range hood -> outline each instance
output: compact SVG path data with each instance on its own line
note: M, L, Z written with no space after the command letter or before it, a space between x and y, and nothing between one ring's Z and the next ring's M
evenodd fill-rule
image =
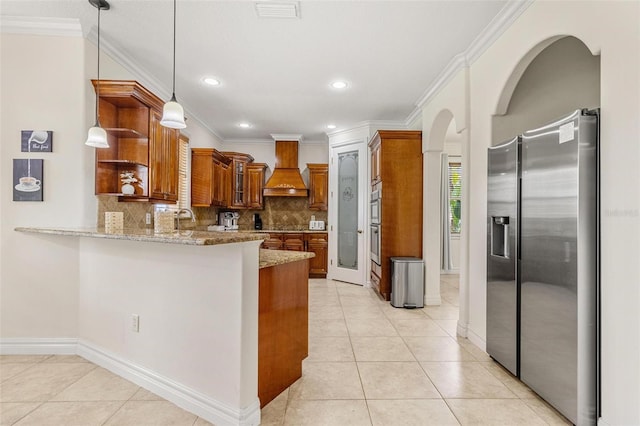
M308 197L308 191L302 178L298 165L298 140L277 140L274 135L275 143L275 155L276 157L275 168L271 176L264 186L263 196L269 196Z

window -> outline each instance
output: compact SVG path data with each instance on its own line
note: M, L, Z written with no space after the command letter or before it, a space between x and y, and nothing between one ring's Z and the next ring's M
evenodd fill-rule
M449 162L448 168L449 170L449 204L450 202L449 214L450 232L453 234L459 234L461 230L461 163L459 162Z
M178 201L174 204L156 204L156 209L168 210L176 212L181 209L190 207L189 186L188 166L189 154L189 139L182 135L180 135L179 144L178 175Z
M190 201L189 196L188 162L189 152L189 140L181 135L179 141L179 148L178 189L178 200L176 204L178 209L189 208Z

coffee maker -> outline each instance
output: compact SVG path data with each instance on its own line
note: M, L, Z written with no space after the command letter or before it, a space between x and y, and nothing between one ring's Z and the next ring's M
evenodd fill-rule
M255 212L254 217L254 229L257 230L262 230L262 221L259 214Z
M225 231L234 230L238 230L238 226L239 212L232 212L219 212L219 225L224 226Z

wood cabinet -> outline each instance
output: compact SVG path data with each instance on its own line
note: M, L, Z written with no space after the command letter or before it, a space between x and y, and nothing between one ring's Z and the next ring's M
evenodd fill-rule
M228 168L231 160L215 149L211 148L192 148L191 173L191 205L195 207L225 206L228 182Z
M284 249L284 245L282 236L284 235L280 233L275 234L270 233L266 239L262 242L261 248L265 249L280 250Z
M101 124L107 133L109 148L96 150L95 183L95 195L118 195L120 201L152 201L175 202L178 197L178 187L179 131L162 127L159 123L164 102L137 82L130 80L92 80L95 89L99 83L99 95L98 104ZM135 194L122 194L121 173L132 172L137 181L134 185Z
M264 209L263 189L265 181L265 173L268 165L264 163L252 163L254 162L246 164L246 171L248 184L246 200L246 207L250 209Z
M262 408L302 376L302 360L308 356L308 259L298 261L259 269L258 346L258 395Z
M308 201L310 210L319 210L324 211L328 210L328 164L307 163L309 182L308 186L309 190L309 197Z
M149 152L150 174L149 180L150 198L170 202L175 202L178 200L179 134L178 130L165 127L160 124L162 116L161 112L155 110L151 112L151 133L149 141Z
M422 135L420 131L385 131L381 130L374 135L369 144L372 162L377 164L371 164L373 189L380 189L382 195L380 199L379 250L380 264L372 261L371 276L372 287L386 300L390 300L391 288L391 272L390 257L413 257L422 258L423 191L422 186L423 167L422 152Z
M268 237L263 241L261 248L265 249L282 250L302 251L313 252L316 256L310 260L309 278L326 278L328 267L328 233L324 232L306 232L302 233L292 232L287 233L269 233Z
M305 251L305 242L303 233L284 233L283 238L284 250L297 251Z
M371 159L370 167L371 171L371 184L374 185L380 181L380 144L376 143L375 145L370 147Z
M326 278L328 267L328 233L309 233L305 235L305 241L306 251L315 253L315 258L308 259L310 260L309 278Z
M253 162L253 157L248 154L233 152L223 152L223 154L232 160L230 167L230 198L226 207L233 209L240 209L247 208L248 204L247 197L248 193L247 164Z

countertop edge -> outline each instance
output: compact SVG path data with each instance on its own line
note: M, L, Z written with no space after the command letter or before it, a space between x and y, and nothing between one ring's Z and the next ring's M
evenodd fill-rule
M259 269L285 264L308 259L315 257L315 253L309 252L278 250L260 249L259 260Z
M255 233L240 233L197 231L186 231L167 233L154 233L153 230L142 229L126 229L121 232L113 233L106 233L103 228L50 228L28 227L17 227L13 230L20 232L54 235L96 238L149 242L170 244L202 246L228 244L235 243L264 240L266 235Z

